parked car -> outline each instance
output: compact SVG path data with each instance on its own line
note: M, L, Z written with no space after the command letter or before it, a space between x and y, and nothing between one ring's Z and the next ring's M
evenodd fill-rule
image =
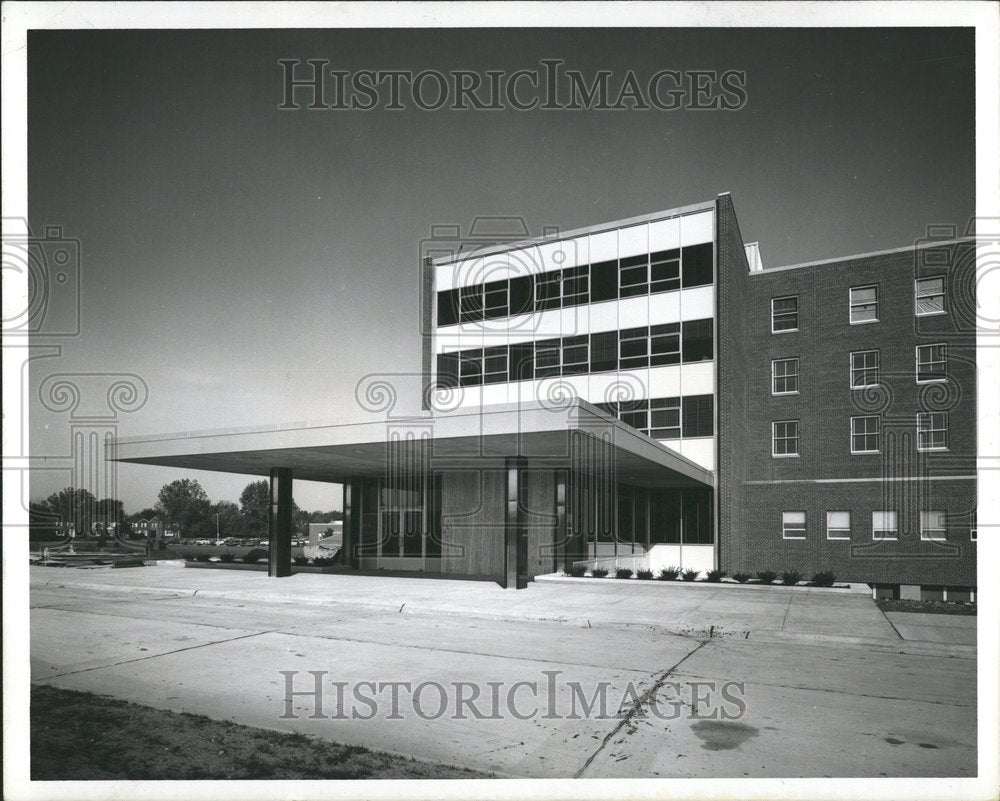
M226 538L223 544L227 546L235 546L240 545L242 541L236 538Z
M268 547L270 544L269 540L261 540L257 542L257 546Z

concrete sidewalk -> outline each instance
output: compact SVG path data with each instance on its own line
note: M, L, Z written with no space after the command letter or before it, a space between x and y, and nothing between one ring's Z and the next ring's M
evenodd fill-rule
M579 627L654 630L702 638L726 638L771 642L854 645L898 652L971 656L975 654L975 617L951 627L952 620L907 625L904 617L891 623L868 596L855 593L781 587L749 589L737 586L688 586L676 581L623 586L618 580L595 580L572 583L535 582L522 591L505 590L493 583L382 576L299 574L275 580L262 573L218 570L190 570L162 564L127 570L89 570L31 567L31 587L59 587L113 593L164 594L315 606L361 607L403 614L529 622L563 623ZM956 637L951 629L960 627L963 633Z

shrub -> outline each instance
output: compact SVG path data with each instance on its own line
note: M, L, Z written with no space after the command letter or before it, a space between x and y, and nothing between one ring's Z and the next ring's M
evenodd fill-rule
M168 550L168 547L166 542L162 540L160 540L158 547L159 551L164 551Z
M254 564L262 559L266 559L270 556L268 550L259 548L255 548L247 552L243 557L243 562L249 564Z
M571 565L565 568L565 575L571 577L583 577L586 573L586 565Z
M721 579L727 575L727 571L716 569L714 569L707 572L705 582L716 583L721 582Z
M659 575L660 580L672 581L677 579L680 574L680 569L676 567L670 566L661 569Z
M743 573L737 573L732 576L734 580L741 584L747 583L751 577L749 574Z
M219 555L219 561L223 563L230 563L234 562L235 558L235 554L229 552L225 552Z
M653 572L648 569L640 569L636 571L636 575L637 579L642 580L651 580L653 577Z
M783 585L793 586L796 585L802 578L802 574L797 571L785 571L781 574Z
M603 578L607 576L609 572L606 568L595 568L590 571L593 578Z
M757 572L756 577L759 583L768 585L773 583L778 578L778 574L773 571L767 570Z
M823 587L829 587L833 585L835 581L835 575L829 571L822 571L814 575L812 579L812 585Z
M210 561L210 555L206 553L200 553L195 556L196 561L199 562L206 563Z
M294 563L295 564L301 566L309 565L309 558L303 555L299 555L292 558Z
M695 581L698 576L700 571L693 569L687 569L683 571L682 576L683 580L688 582Z
M633 570L628 568L617 568L615 572L615 577L619 579L630 579L633 574Z
M329 567L335 565L335 559L331 557L318 557L313 560L313 565L319 567Z
M183 552L183 558L187 561L196 561L196 554L192 552Z

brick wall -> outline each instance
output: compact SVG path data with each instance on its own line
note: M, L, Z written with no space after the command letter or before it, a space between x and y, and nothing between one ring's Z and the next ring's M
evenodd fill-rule
M975 474L976 434L974 264L972 244L953 245L928 250L914 250L750 275L748 342L749 442L742 526L743 558L731 564L747 571L788 566L808 573L829 568L846 580L894 583L975 584L975 544L969 540L969 514L975 506L975 480L934 480ZM914 276L946 275L948 314L928 317L914 316ZM917 411L946 411L949 416L949 449L944 452L918 452L916 444ZM947 343L949 380L944 383L916 384L915 349L917 344ZM849 352L878 348L882 386L873 390L850 390ZM850 416L876 414L881 415L881 454L851 455ZM879 287L879 322L849 325L849 288L873 284ZM794 294L799 296L799 332L778 334L770 332L770 299ZM799 419L800 448L798 458L772 458L771 421ZM771 359L799 357L799 395L771 396ZM919 510L943 510L949 514L948 543L920 542ZM872 545L871 511L896 509L899 519L899 541ZM826 541L825 512L852 511L852 542ZM781 510L808 512L806 541L782 540ZM861 479L878 479L866 482L795 483L816 479Z

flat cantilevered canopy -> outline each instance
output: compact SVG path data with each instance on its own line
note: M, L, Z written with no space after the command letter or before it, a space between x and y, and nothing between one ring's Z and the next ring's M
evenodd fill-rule
M525 457L531 464L599 473L606 471L611 459L618 481L653 487L714 486L714 474L580 399L564 402L507 404L353 423L336 422L194 432L118 439L107 445L107 457L114 461L243 474L267 476L271 468L290 468L297 479L342 483L351 478L385 476L391 465L394 473L402 466L420 464L435 471L501 467L507 457Z

